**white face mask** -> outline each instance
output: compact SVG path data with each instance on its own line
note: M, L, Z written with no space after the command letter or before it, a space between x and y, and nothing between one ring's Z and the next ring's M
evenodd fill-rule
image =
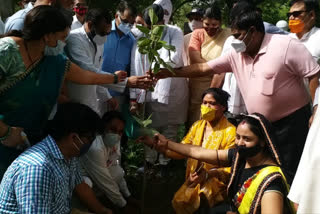
M50 47L46 45L45 47L44 54L44 55L49 56L56 56L63 53L64 49L64 48L66 45L66 43L60 40L57 41L57 46L55 47Z
M244 42L244 40L247 36L249 32L250 31L248 31L245 36L242 40L236 39L234 38L231 44L231 45L235 50L238 53L242 53L246 51L247 47L247 46ZM249 47L250 42L248 45Z
M120 31L126 35L131 31L132 25L129 23L125 23L121 20L120 15L118 15L120 23L117 27Z
M142 33L135 25L131 30L132 34L137 38L142 36L143 35L143 31ZM137 24L137 26L143 26L141 24Z
M103 36L97 35L95 35L93 39L93 40L96 44L97 45L99 46L104 44L105 43L107 39L107 35Z
M199 29L203 27L203 25L202 21L192 20L192 21L188 23L191 30L193 31L197 29Z
M104 136L103 140L106 147L112 147L118 144L118 143L120 144L121 137L120 136L120 135L112 133L106 133Z

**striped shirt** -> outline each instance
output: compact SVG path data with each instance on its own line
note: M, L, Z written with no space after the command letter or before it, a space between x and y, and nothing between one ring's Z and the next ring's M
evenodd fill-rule
M43 214L50 213L54 213L61 214L70 213L71 209L71 200L74 187L82 182L77 158L73 158L67 161L63 156L55 141L52 137L49 136L23 153L13 162L7 170L0 185L0 213L5 213L34 214L39 213Z

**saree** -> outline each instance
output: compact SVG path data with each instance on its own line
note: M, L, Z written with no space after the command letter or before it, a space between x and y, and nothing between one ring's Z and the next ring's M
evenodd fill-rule
M218 177L209 178L201 187L199 183L196 187L188 187L187 182L184 183L176 193L172 201L172 204L177 214L182 214L193 213L200 208L200 195L203 194L207 200L210 207L224 201L227 197L226 190L230 174L230 167L216 169L218 172ZM204 138L205 128L208 121L200 120L193 124L190 130L181 143L186 144L190 144L202 147L208 149L220 150L227 149L234 147L236 128L232 124L228 122L226 118L222 117L218 124L212 128L212 132L205 140ZM189 158L187 162L186 177L185 175L186 182L191 172L194 173L198 165L198 161L194 159ZM204 169L208 171L209 170L218 167L204 162Z
M58 98L65 74L70 68L70 62L64 55L52 56L45 56L27 69L25 67L18 46L13 39L7 37L0 40L0 114L4 115L4 123L10 126L19 127L23 128L28 137L29 141L34 144L41 140L43 135L42 132L50 113ZM0 145L0 179L3 173L9 165L22 151Z
M189 79L190 102L188 119L190 124L194 123L195 121L199 120L200 116L200 106L202 102L202 93L210 87L213 76L205 76L207 77L193 78ZM204 29L203 31L204 37L201 46L201 56L204 60L209 61L217 58L221 55L225 41L230 34L230 29L222 29L216 36L212 37L208 36Z

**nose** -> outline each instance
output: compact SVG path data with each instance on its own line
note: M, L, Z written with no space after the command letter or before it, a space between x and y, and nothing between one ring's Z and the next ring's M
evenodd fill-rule
M238 141L237 144L239 146L244 146L245 144L243 139L241 138L236 141Z

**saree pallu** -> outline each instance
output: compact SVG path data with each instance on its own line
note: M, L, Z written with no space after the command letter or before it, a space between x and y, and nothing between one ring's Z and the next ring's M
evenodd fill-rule
M43 131L49 115L58 98L65 74L70 68L70 62L64 55L60 55L56 56L46 56L36 63L31 68L24 71L16 77L15 81L12 81L0 90L0 113L4 115L4 123L11 126L23 128L28 137L29 141L33 144L37 143L43 136ZM1 179L6 169L11 163L22 151L0 145L0 179ZM5 74L9 74L9 72L1 71ZM5 75L4 78L9 79Z
M216 169L218 172L218 176L210 178L202 185L199 184L195 187L188 187L187 182L184 183L176 193L172 201L172 204L177 214L184 214L193 213L200 208L200 195L203 194L207 200L210 207L224 201L227 197L226 190L230 175L230 167ZM202 148L219 150L228 149L234 147L236 129L233 125L229 123L225 117L223 117L216 126L212 128L212 133L204 140L204 134L207 122L204 120L200 120L193 124L188 133L181 143L185 144L190 144L204 147ZM189 158L187 163L186 176L185 175L186 181L191 173L195 172L198 165L198 161L194 159ZM209 170L217 167L210 164L204 163L204 169L208 171Z

